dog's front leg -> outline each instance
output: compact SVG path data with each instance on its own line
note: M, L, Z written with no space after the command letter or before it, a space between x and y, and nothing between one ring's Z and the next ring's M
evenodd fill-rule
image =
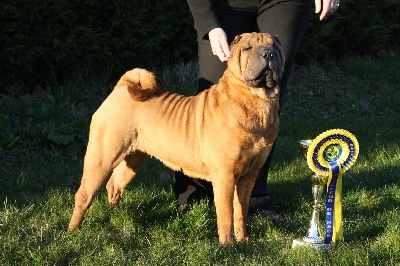
M248 241L249 239L246 231L246 227L245 223L249 205L249 201L254 184L257 176L257 172L252 172L240 178L237 183L235 188L234 201L234 230L235 238L237 242L241 242Z
M214 194L214 200L216 209L217 219L217 223L219 239L219 243L222 245L228 245L232 243L232 236L233 214L233 198L235 183L234 177L229 177L220 175L218 176L214 176L213 186Z

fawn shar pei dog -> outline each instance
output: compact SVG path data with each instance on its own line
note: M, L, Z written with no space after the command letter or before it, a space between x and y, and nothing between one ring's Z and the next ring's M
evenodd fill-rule
M258 172L265 161L278 132L279 82L283 69L284 57L277 38L269 34L255 33L248 33L236 37L231 46L231 54L224 74L217 84L195 96L187 97L160 90L152 73L142 69L134 69L125 73L112 91L92 117L89 140L85 157L81 184L75 196L75 205L68 230L78 229L94 197L108 176L112 175L106 184L109 204L114 205L120 199L126 187L130 183L149 156L155 157L174 170L181 170L189 176L204 179L213 183L219 240L222 245L232 243L232 226L236 241L240 242L248 240L245 228L245 220L247 213L250 195Z

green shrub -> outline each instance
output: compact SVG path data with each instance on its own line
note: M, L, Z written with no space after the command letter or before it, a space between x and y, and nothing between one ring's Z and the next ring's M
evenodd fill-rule
M298 61L305 62L327 60L336 60L348 55L371 55L382 49L390 50L398 47L400 40L400 2L397 0L384 0L380 1L366 0L344 0L334 15L325 21L319 21L319 15L314 15L310 23L304 40L298 54Z
M0 32L1 36L0 49L0 85L3 89L20 84L26 88L45 82L63 82L67 76L76 75L84 68L92 68L94 73L106 67L113 69L114 74L119 75L128 69L138 66L148 66L155 65L174 59L189 58L192 54L195 35L192 25L192 20L187 5L178 0L164 1L119 0L107 1L52 0L16 1L5 0L0 5Z

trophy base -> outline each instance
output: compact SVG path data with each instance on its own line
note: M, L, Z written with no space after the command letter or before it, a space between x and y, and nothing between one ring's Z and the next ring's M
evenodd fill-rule
M332 245L331 244L317 243L311 243L307 242L302 239L295 239L292 244L292 248L295 248L303 246L304 247L311 247L319 251L327 251L331 249L332 247Z

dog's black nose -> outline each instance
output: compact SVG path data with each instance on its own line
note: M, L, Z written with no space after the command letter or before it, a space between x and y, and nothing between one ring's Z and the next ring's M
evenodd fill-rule
M263 57L266 59L272 59L274 55L273 52L273 47L269 46L262 46L261 48L260 46L258 53Z

